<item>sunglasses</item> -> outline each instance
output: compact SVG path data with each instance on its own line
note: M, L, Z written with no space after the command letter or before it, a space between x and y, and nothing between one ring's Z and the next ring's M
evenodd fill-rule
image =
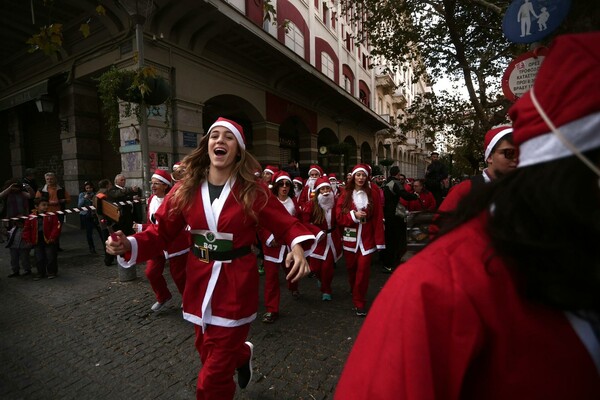
M280 186L284 187L288 187L291 186L291 183L287 181L282 181L281 183L280 181Z
M519 154L518 149L501 149L503 150L498 150L498 153L502 154L506 159L511 160L518 158Z

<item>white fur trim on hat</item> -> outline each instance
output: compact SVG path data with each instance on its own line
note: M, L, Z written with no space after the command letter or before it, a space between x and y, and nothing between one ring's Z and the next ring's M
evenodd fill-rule
M153 178L157 179L166 184L169 186L172 186L172 182L164 177L158 174L154 173L151 178Z
M358 167L351 171L353 177L357 172L361 172L365 173L365 175L369 176L369 174L366 168L362 167Z
M216 122L211 125L208 131L209 135L210 133L214 127L220 126L224 127L228 129L233 133L237 140L240 147L245 150L245 146L244 139L241 133L234 125L227 121L219 120L216 121Z
M484 157L485 160L487 160L496 144L505 136L513 132L513 128L511 127L512 128L507 128L498 132L492 139L488 145L485 150Z
M313 190L316 191L323 187L331 187L331 184L327 181L328 182L323 182L316 186Z
M526 141L519 146L519 162L518 167L523 167L567 157L573 155L572 151L565 147L558 137L552 131L540 135ZM600 112L591 114L558 127L560 131L579 151L584 152L595 148L600 147L600 136L599 132L600 120Z
M289 181L292 182L291 178L287 175L279 175L275 180L275 182L280 182L278 181L284 180L284 179Z

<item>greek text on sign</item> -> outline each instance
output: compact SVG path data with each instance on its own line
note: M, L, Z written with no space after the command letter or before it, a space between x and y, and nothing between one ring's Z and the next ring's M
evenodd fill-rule
M546 51L545 47L532 52L528 52L521 55L510 64L503 75L502 83L502 87L505 97L514 102L532 87L538 71L545 57Z

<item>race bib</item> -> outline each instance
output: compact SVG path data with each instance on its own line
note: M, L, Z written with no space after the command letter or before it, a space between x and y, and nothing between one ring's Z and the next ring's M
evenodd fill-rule
M210 251L222 252L229 251L233 249L233 234L228 233L214 232L206 230L191 230L192 238L193 241L196 246L203 247Z
M345 227L343 230L343 240L349 242L356 242L357 234L357 229L355 228Z

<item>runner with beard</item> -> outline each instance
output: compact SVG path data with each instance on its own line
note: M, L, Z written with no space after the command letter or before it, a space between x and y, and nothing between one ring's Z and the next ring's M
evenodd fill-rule
M326 234L325 240L320 240L316 248L308 259L310 268L319 280L323 301L332 301L332 288L331 286L334 273L334 263L340 259L342 254L342 247L340 231L337 228L334 211L336 199L329 181L326 177L320 177L315 183L315 191L317 195L308 203L306 208L302 210L302 221L313 225Z
M294 197L298 202L298 198L299 199L304 186L304 182L302 178L300 177L296 177L291 181L293 182L294 192Z
M375 251L385 249L385 242L383 224L383 211L381 195L379 189L371 190L368 180L370 168L364 164L357 164L351 172L351 176L341 197L336 201L336 221L343 229L343 246L350 287L356 315L362 317L366 316L366 295L369 281L372 256Z
M315 194L313 192L316 180L320 177L324 175L323 169L318 165L314 164L309 167L308 178L304 187L298 199L298 204L300 208L303 208L306 204L310 202Z
M340 188L339 183L335 174L334 173L330 173L329 175L328 173L328 179L331 186L331 189L336 200L340 197L341 192Z

